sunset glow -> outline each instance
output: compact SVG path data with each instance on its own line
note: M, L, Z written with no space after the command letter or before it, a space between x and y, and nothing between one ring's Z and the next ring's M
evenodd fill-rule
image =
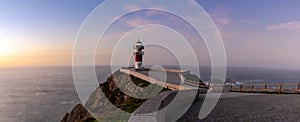
M11 52L17 49L13 49L12 46L11 47L9 43L5 41L1 41L0 46L0 55L1 59L2 57L10 54L11 53L13 53Z
M204 1L196 0L196 2L204 8L214 21L219 30L224 42L227 58L228 66L263 67L292 68L300 70L299 43L300 17L298 13L300 1L295 1L285 2L268 0L264 1L257 0L248 2L230 0L226 1L219 0L215 1ZM52 1L38 2L16 1L11 1L1 2L0 21L0 66L10 66L55 65L72 65L72 52L76 37L81 25L92 10L104 1ZM131 14L127 18L120 21L115 30L105 37L108 42L116 41L120 39L115 39L116 35L124 34L123 30L127 28L148 23L169 23L169 21L164 20L165 16L152 12L145 14L140 14L137 12ZM198 55L198 60L203 62L203 65L210 65L209 60L205 61L207 59L206 46L202 41L195 41L192 32L186 32L191 37L190 42L195 48ZM104 49L112 43L107 43L102 52L95 56L99 61L95 63L98 65L105 65L110 64L110 53ZM156 36L160 40L163 36L172 37L172 35L159 33L152 37L156 33L151 30L146 33L139 33L134 39L140 38L144 40L154 40ZM134 4L124 5L124 11L140 9L142 7ZM165 59L158 62L161 64L169 64L173 59ZM149 64L156 64L155 60L148 60ZM190 16L190 19L200 19L196 16ZM174 28L182 24L174 24ZM181 45L173 43L180 48ZM174 3L174 7L179 6ZM185 5L188 9L189 4ZM270 9L272 8L281 8L279 9ZM66 7L69 3L71 5Z

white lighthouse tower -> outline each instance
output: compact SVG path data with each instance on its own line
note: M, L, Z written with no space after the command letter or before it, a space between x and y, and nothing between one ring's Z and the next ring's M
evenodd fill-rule
M142 69L142 65L144 52L144 46L143 46L141 41L140 40L139 38L138 41L136 43L133 48L134 48L134 61L135 69Z

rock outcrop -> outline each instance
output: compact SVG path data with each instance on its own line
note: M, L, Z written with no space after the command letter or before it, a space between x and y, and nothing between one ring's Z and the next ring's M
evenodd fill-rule
M78 105L73 109L71 113L67 113L61 122L75 122L72 120L76 120L82 117L79 122L89 122L92 115L99 120L104 121L111 121L106 118L118 118L115 116L127 116L128 119L131 116L123 115L119 115L120 109L127 112L131 113L137 109L140 105L146 101L146 99L140 99L132 97L122 92L122 90L128 90L127 92L133 93L138 95L145 92L140 88L147 87L150 83L140 79L121 72L117 71L108 77L106 82L100 83L96 89L90 96L85 105L86 110L82 105ZM170 89L163 88L157 85L156 88L160 87L161 91L165 91ZM84 115L86 115L87 119L86 120ZM150 94L151 96L151 92L147 92ZM121 90L120 87L124 89ZM91 114L87 113L90 112Z
M62 118L61 122L96 122L96 119L93 117L91 115L81 104L77 104L72 110L70 113L66 113L66 115Z
M227 77L225 81L225 83L235 83L235 82L231 77Z
M114 121L128 121L130 117L131 113L132 113L148 99L139 99L142 97L135 97L140 95L143 96L152 96L148 98L152 98L160 92L167 91L171 91L171 90L148 82L133 76L123 73L119 71L115 71L112 75L108 77L106 82L100 83L99 86L95 90L89 97L85 105L85 109L82 105L77 105L72 111L71 113L67 113L61 122L92 122L97 120L101 122ZM200 84L204 84L197 76L189 74L191 75L185 75L186 79Z
M118 71L112 75L108 77L106 82L100 84L98 88L91 94L86 104L85 105L88 110L92 112L99 113L104 112L105 109L108 110L114 109L109 107L110 104L113 104L113 106L121 109L127 112L133 112L137 107L143 103L147 99L140 99L132 97L122 91L124 91L124 89L127 93L131 93L137 95L137 96L142 93L145 94L145 93L142 88L146 87L151 84L141 79L140 79ZM164 91L165 90L169 90L157 86L157 88L160 88ZM147 92L150 93L145 95L152 95L150 94L154 92Z

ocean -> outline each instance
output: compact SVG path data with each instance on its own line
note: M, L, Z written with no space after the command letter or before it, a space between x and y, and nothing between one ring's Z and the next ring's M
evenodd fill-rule
M72 76L72 67L24 67L22 68L0 68L0 122L56 122L58 121L78 103L80 103L74 84ZM300 83L300 71L298 70L275 69L255 68L250 68L228 67L227 76L232 78L233 80L244 83ZM110 73L110 67L106 66L97 66L96 70L98 81L104 81ZM210 68L206 67L200 67L200 75L202 80L208 81L210 77ZM176 66L166 66L169 68L179 68Z

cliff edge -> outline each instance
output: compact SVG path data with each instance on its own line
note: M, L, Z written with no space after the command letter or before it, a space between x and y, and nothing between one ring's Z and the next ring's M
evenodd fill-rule
M66 114L62 119L60 122L96 122L96 119L89 113L88 112L81 104L77 104L72 110L70 113L66 113Z
M84 107L80 104L75 106L71 112L66 114L60 122L92 122L97 120L100 121L126 121L130 118L130 114L123 114L126 113L121 111L125 111L129 113L133 113L136 109L146 101L146 99L140 99L129 96L123 92L119 88L121 87L125 89L130 90L129 92L138 94L143 93L143 89L139 89L138 87L147 87L150 83L130 75L117 71L108 77L106 82L100 83L96 89L89 97ZM171 90L166 88L161 88L161 92ZM118 118L122 119L127 117L127 120L118 120ZM160 87L159 85L155 87ZM148 93L151 94L151 92Z

